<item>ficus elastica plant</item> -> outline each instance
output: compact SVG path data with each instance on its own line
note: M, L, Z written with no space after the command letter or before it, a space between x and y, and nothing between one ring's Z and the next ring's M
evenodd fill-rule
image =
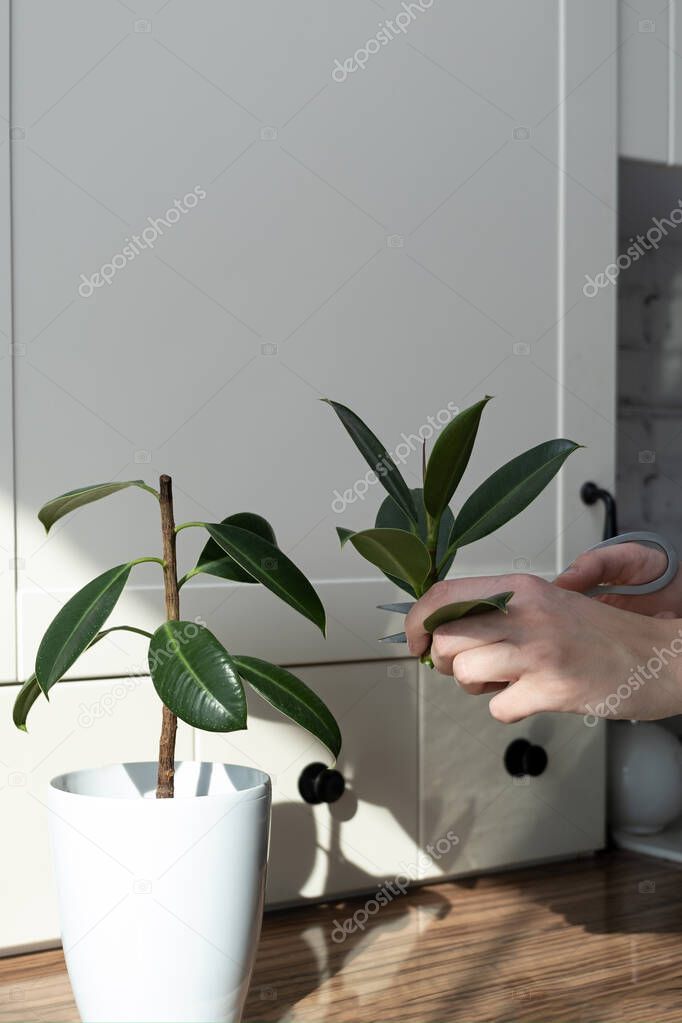
M473 451L481 419L490 397L486 397L460 412L439 433L427 458L425 443L422 462L423 486L410 489L389 451L354 411L337 402L326 399L387 494L377 513L374 527L358 531L336 527L342 547L349 544L393 583L417 599L448 574L459 549L491 534L520 513L543 491L578 444L565 438L545 441L513 458L487 478L453 511L451 507ZM505 613L513 592L502 592L476 600L451 603L438 609L424 623L428 632L444 624L472 614L499 611ZM383 639L404 643L404 632ZM408 605L380 605L387 610L404 610ZM424 663L431 664L429 651L422 656Z
M150 677L163 705L156 797L165 799L174 795L174 764L177 718L196 728L219 733L247 728L246 684L273 707L311 733L337 758L341 747L341 735L335 718L316 694L290 671L256 657L229 652L205 625L181 619L180 596L183 586L204 573L232 583L261 584L307 619L324 634L326 626L325 610L312 584L278 546L273 528L265 518L250 512L235 513L217 523L190 522L175 525L171 477L162 474L158 491L141 480L103 483L79 488L45 503L38 516L47 531L69 512L128 488L137 488L152 496L160 509L161 555L138 557L106 570L67 601L50 624L39 645L33 674L24 682L15 702L13 715L16 726L25 731L28 712L39 697L46 697L84 652L117 628L147 637ZM162 573L166 612L153 634L130 624L104 628L136 565L147 562L157 563ZM176 542L182 529L197 528L208 534L197 563L179 578Z

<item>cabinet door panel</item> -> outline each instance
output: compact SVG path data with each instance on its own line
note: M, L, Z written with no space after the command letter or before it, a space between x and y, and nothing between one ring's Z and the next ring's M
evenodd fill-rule
M416 862L417 771L416 666L413 662L383 662L366 664L309 667L293 670L329 704L337 719L345 742L337 766L346 781L346 790L337 803L312 806L304 802L297 788L302 769L314 762L330 763L330 756L310 735L276 714L267 704L250 699L248 731L223 735L197 733L197 758L249 764L269 773L273 782L273 814L267 897L270 905L320 897L330 894L369 890Z
M115 762L156 759L160 726L160 704L149 679L131 678L114 680L64 683L51 690L49 705L41 698L30 712L28 735L13 726L10 712L19 687L0 686L0 814L3 824L3 840L0 850L0 899L3 909L0 918L0 951L58 942L59 931L48 844L46 794L50 779L66 771ZM181 724L178 733L178 758L192 758L192 732Z
M677 165L682 164L682 105L680 101L680 90L682 86L682 25L679 20L682 13L682 7L679 0L671 0L668 11L669 17L669 29L670 41L668 58L670 63L669 81L668 85L669 89L670 114L669 119L670 128L669 163Z
M628 157L666 162L669 158L669 77L672 54L669 47L673 44L669 37L669 10L675 6L676 0L665 7L654 0L644 0L635 5L619 0L620 64L619 85L620 127L620 154Z
M605 835L605 728L587 726L580 716L542 715L512 726L502 725L489 715L486 699L476 699L464 693L452 682L424 669L421 679L421 734L420 765L422 781L421 823L422 848L432 848L432 863L426 867L423 877L453 876L594 850L603 846ZM548 756L547 768L539 777L513 778L504 767L504 755L511 742L519 737L543 748Z

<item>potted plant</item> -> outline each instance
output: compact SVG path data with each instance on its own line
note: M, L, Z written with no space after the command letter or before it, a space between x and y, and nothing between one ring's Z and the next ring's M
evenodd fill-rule
M579 444L563 438L544 442L510 460L490 476L464 502L455 516L449 506L470 460L483 411L491 398L487 397L458 413L440 432L427 459L425 441L422 454L423 487L410 489L386 448L360 418L348 407L326 398L375 475L388 494L379 508L373 528L358 531L336 528L342 547L349 543L366 559L374 565L393 583L417 599L424 595L435 583L445 578L459 549L494 532L525 509L541 493ZM505 610L514 592L503 592L472 601L458 601L441 607L424 621L425 629L431 633L439 626L471 614ZM406 613L411 603L381 605L381 609ZM405 642L404 632L386 637L384 641ZM433 667L428 650L420 660Z
M155 561L163 571L166 616L153 635L134 626L114 626L147 636L150 677L163 705L158 763L134 763L72 772L52 780L49 791L50 829L65 956L80 1016L86 1021L239 1021L247 991L261 925L270 816L270 778L258 770L232 765L174 761L177 718L196 728L221 732L245 729L248 720L243 683L322 742L336 759L342 743L338 725L326 706L303 682L283 668L252 656L231 654L204 625L180 619L180 590L201 573L244 584L261 583L325 633L325 611L309 580L278 547L271 525L259 515L238 512L219 523L186 522L175 526L171 477L162 475L159 492L141 480L94 485L66 493L44 505L38 516L47 530L70 511L129 487L138 487L159 501L163 556L139 557L103 572L67 601L49 626L39 646L33 675L22 686L14 707L14 723L24 731L30 706L62 679L80 655L113 630L103 628L136 564ZM195 567L178 579L176 537L190 526L210 534Z

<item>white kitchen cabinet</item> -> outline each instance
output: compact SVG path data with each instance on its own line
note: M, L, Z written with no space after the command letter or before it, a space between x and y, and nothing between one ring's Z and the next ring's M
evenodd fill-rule
M196 733L197 758L248 764L270 773L273 785L273 811L267 894L269 906L330 895L371 890L417 864L417 663L397 660L364 664L328 665L296 669L296 673L323 698L338 720L345 742L336 768L344 775L346 790L337 802L313 806L303 801L297 783L304 768L314 762L330 763L329 753L307 733L285 720L260 699L249 700L249 730L230 734Z
M30 946L55 945L60 938L48 843L47 786L51 778L68 770L116 762L155 759L161 720L159 702L149 679L133 678L62 684L51 691L49 704L41 698L31 712L28 735L13 726L10 712L19 687L0 686L0 816L3 838L0 848L0 949L4 952ZM193 758L192 730L181 724L178 731L178 758Z
M404 9L394 0L381 10L362 1L303 0L287 13L273 0L246 6L209 1L198 19L188 0L176 0L146 19L115 3L98 12L79 0L54 6L39 0L40 33L34 10L18 3L13 13L13 233L16 468L19 678L30 671L41 630L70 593L113 563L158 550L158 513L149 495L133 489L71 515L46 537L34 514L45 498L90 481L175 475L178 519L218 519L248 508L272 517L282 545L319 585L331 611L329 641L270 596L194 579L184 604L230 644L294 663L385 657L375 640L383 624L373 605L393 595L357 554L339 549L333 527L371 523L381 498L377 485L339 511L334 493L354 490L367 468L320 395L343 400L368 419L391 449L407 445L406 476L419 483L418 429L441 411L493 393L463 495L503 461L544 438L567 432L589 446L574 457L566 485L553 485L524 516L458 557L458 572L506 571L515 561L543 574L599 536L597 516L581 507L576 490L588 476L609 482L613 458L613 295L583 296L584 274L599 272L613 257L615 229L616 4L535 0L433 4L344 82L332 79L335 61L353 53L377 32L377 21ZM197 187L206 195L99 288L78 287L150 223ZM156 624L163 612L158 567L136 567L116 617ZM137 648L122 638L93 652L74 672L87 677L124 673ZM183 565L190 565L204 538L187 530L179 543Z
M0 679L11 684L31 671L41 631L72 592L111 565L159 550L158 510L148 494L132 489L74 513L46 537L34 514L46 498L87 482L174 474L178 520L216 520L246 508L271 517L282 546L313 579L329 611L329 639L262 590L197 579L183 591L183 614L201 618L231 649L292 664L338 713L344 734L343 770L349 790L337 804L310 809L296 792L300 771L322 752L300 731L254 703L249 734L197 737L195 756L259 764L276 778L269 904L369 889L418 861L418 850L447 825L462 831L450 873L594 847L602 840L603 735L581 732L578 758L559 749L574 721L544 723L554 774L507 797L518 812L506 843L479 823L467 852L464 825L480 772L486 793L497 793L503 732L484 718L494 752L464 738L457 759L452 715L487 714L484 704L434 713L429 689L399 646L390 662L376 638L394 627L374 606L395 594L352 550L339 551L334 528L369 525L382 498L377 485L360 494L367 468L321 396L342 400L363 415L392 450L407 452L403 469L412 486L420 481L419 429L441 411L492 394L462 496L510 457L548 437L564 435L585 444L533 507L494 536L461 551L454 569L459 575L527 570L549 577L601 534L600 512L580 504L579 487L589 477L612 487L615 425L615 289L585 296L584 281L613 261L616 235L617 79L619 61L616 0L435 3L342 82L331 72L403 8L394 0L379 7L362 0L203 4L200 18L189 0L175 0L149 16L135 15L123 4L14 4L12 32L12 191L0 172L3 208L12 220L12 327L13 365L0 359L2 402L0 548L9 546L12 572L0 571L0 611L8 628L0 659ZM158 704L147 682L91 730L74 724L82 694L105 693L145 660L142 641L117 633L75 666L71 676L101 681L60 685L50 708L35 708L28 739L7 723L16 686L1 688L5 833L28 838L3 850L7 910L0 948L53 940L56 926L46 877L43 808L28 794L65 766L155 754ZM158 565L138 566L111 621L154 628L164 613ZM559 783L573 793L594 785L584 843L569 824L556 826L556 842L528 843ZM206 195L91 294L80 285L146 227L198 187ZM205 537L186 529L178 544L183 569L192 565ZM193 755L188 734L179 753ZM13 617L16 564L17 630Z
M639 0L635 6L625 0L619 0L619 48L620 56L619 89L620 127L619 150L622 156L674 165L682 164L682 103L680 99L682 84L682 10L679 0L672 0L664 6L655 0Z

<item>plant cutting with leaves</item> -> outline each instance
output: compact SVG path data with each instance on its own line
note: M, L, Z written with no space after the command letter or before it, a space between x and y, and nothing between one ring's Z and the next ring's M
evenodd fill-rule
M13 718L18 728L26 730L27 715L35 702L63 678L81 655L113 631L126 630L148 638L148 663L153 684L163 704L157 791L158 799L174 796L175 739L178 718L195 728L224 733L248 727L244 682L273 707L311 733L337 758L342 738L335 718L316 694L290 671L256 657L229 652L207 627L180 618L180 590L193 578L204 573L237 584L261 584L325 633L326 622L324 607L309 580L278 546L273 529L261 515L245 512L230 515L219 523L187 522L175 526L171 478L162 474L158 491L140 480L94 485L71 491L46 503L38 516L47 531L69 512L132 486L151 494L160 505L162 556L142 556L109 569L83 587L64 604L44 634L37 653L34 673L23 685L15 702ZM163 572L166 618L152 634L135 626L120 625L104 628L136 565L148 562L159 564ZM209 536L195 566L178 579L176 540L180 532L189 527L204 529Z
M454 514L450 506L471 458L483 412L491 397L487 396L454 417L439 433L427 460L424 441L421 488L410 488L385 446L352 410L326 398L387 494L378 511L374 527L359 531L336 527L342 547L349 544L396 585L418 600L438 581L446 578L458 550L496 531L524 510L546 487L572 452L582 445L566 439L548 440L513 458L496 471L471 494ZM514 592L503 592L473 601L459 601L440 608L425 620L425 630L431 633L439 626L473 614L498 611L505 613ZM406 614L413 602L379 605L384 610ZM388 642L405 642L404 632L383 638ZM432 666L428 650L421 661Z

